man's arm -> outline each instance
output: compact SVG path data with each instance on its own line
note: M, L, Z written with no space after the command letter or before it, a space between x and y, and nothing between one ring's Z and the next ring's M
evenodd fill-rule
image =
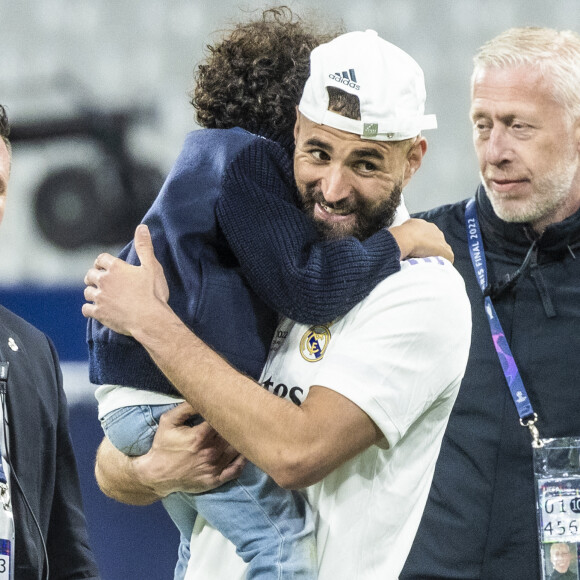
M95 475L99 486L106 495L118 501L134 505L148 505L176 491L199 493L208 491L239 476L247 461L206 423L191 427L184 424L191 415L191 407L185 403L163 414L150 451L141 457L129 457L119 451L105 437L98 450L95 468Z
M250 378L239 373L191 332L167 305L162 267L155 258L147 227L139 226L136 233L135 244L141 263L140 267L131 266L107 254L100 255L86 277L85 299L93 304L83 304L83 314L97 319L118 332L131 335L145 347L156 363L181 393L212 426L243 455L275 479L281 486L291 488L302 487L320 480L338 466L379 440L382 436L371 419L353 402L330 389L314 386L301 407L272 395Z
M51 506L50 518L46 535L46 542L51 578L75 578L98 579L99 577L94 555L90 547L85 516L83 509L79 477L69 430L69 415L68 406L62 383L62 375L56 351L53 344L49 341L49 347L53 358L55 380L54 391L47 388L46 394L56 394L58 415L55 419L56 439L56 449L54 486L50 500L46 498L46 504Z
M149 505L164 497L157 494L153 488L144 484L139 469L134 466L137 458L126 456L115 448L105 436L98 449L95 466L95 477L101 491L107 496L120 502L132 505Z

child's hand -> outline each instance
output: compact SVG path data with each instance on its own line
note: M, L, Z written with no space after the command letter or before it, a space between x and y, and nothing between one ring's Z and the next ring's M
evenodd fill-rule
M389 230L395 238L401 250L401 259L413 257L421 257L440 256L452 262L454 261L454 255L450 245L446 241L443 232L435 225L422 219L412 218L400 225L391 227Z

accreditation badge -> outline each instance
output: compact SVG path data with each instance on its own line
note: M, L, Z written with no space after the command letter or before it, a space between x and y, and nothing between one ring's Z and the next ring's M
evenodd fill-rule
M534 473L536 488L538 532L543 580L550 580L554 578L566 580L578 580L580 532L580 437L567 437L563 438L540 439L539 444L533 447Z

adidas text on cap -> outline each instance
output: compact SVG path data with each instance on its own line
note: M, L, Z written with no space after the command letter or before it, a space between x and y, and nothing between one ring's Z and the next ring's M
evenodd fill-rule
M360 135L364 139L384 141L399 141L417 136L423 130L437 127L435 115L425 115L424 110L426 95L423 72L415 60L402 50L381 38L372 30L346 33L312 50L310 61L310 76L307 80L298 110L313 122ZM354 120L328 110L329 100L327 87L335 87L357 96L360 103L360 120Z

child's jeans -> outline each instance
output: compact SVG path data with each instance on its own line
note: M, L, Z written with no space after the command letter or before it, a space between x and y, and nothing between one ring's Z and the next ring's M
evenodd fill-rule
M197 512L235 545L238 555L249 564L246 579L256 580L316 579L317 575L317 563L313 519L307 502L299 492L284 490L253 464L248 463L239 478L208 492L197 494L179 492L173 493L163 499L163 505L181 532L182 540L190 539ZM151 447L161 414L176 405L171 404L123 407L109 413L100 420L106 435L115 447L127 455L136 456L145 454ZM174 580L182 580L186 571L182 561L177 564Z

